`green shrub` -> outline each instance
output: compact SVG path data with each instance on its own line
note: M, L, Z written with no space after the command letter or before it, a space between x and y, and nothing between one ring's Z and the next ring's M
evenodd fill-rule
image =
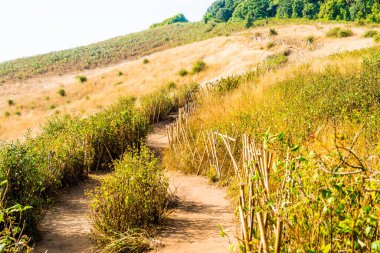
M9 99L8 101L8 105L11 106L13 106L15 104L14 101L14 100Z
M314 43L315 39L316 38L312 35L308 36L305 40L308 44L310 44Z
M331 28L326 34L327 37L334 37L338 38L349 37L353 35L353 34L352 30L348 29L343 29L339 27L335 27L337 28Z
M15 114L15 115L20 116L21 116L22 113L20 111L16 111Z
M66 93L64 89L59 89L57 93L62 97L66 96Z
M143 63L144 65L149 63L150 62L149 59L145 58L143 61Z
M374 30L368 30L370 31L366 31L363 36L365 38L372 38L378 35L379 33L378 31Z
M172 82L167 83L166 88L166 89L170 91L171 90L175 89L177 87L176 83L175 83L171 81Z
M156 123L162 120L166 119L166 118L172 110L174 106L173 101L170 96L166 91L165 89L161 89L157 91L152 93L145 96L141 99L141 107L145 116L150 119L151 124L152 123Z
M206 68L206 64L203 60L199 60L201 61L197 61L193 66L192 69L192 73L195 74L199 73L205 70Z
M376 43L380 43L380 35L376 35L374 38L374 40Z
M98 242L102 245L107 245L111 244L116 234L118 240L135 229L147 228L160 223L165 212L168 197L168 181L165 177L162 170L159 166L159 161L147 147L142 145L139 151L135 150L131 150L125 154L121 160L114 164L115 172L102 180L101 185L90 193L92 199L91 208L91 219Z
M266 48L269 49L273 48L276 44L274 43L276 42L271 42L273 41L269 42L266 44Z
M184 14L181 13L174 16L163 21L164 22L154 24L150 26L150 28L154 28L158 27L172 24L177 23L187 23L188 21Z
M186 69L182 69L177 73L182 77L184 77L188 75L188 71Z
M278 33L276 29L272 28L270 28L269 33L270 36L274 36L278 35Z
M5 111L4 114L5 117L9 117L11 114L9 111Z
M123 72L119 71L118 71L117 75L119 76L123 76L124 75Z
M79 81L77 82L83 83L87 82L87 77L83 76L78 76L75 78Z

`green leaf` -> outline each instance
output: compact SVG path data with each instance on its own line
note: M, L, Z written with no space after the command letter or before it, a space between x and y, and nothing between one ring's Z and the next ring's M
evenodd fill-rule
M379 253L380 251L380 241L374 241L376 242L372 242L371 247L371 249L375 252Z

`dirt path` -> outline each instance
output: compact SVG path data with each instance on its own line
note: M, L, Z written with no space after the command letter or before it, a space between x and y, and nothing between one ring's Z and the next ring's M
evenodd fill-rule
M91 175L89 180L86 181L77 186L71 188L66 192L62 192L60 197L52 208L46 214L40 226L40 229L42 233L43 240L37 243L35 248L35 252L40 253L88 253L92 252L95 248L90 239L91 231L91 227L87 217L89 210L89 199L85 196L85 191L93 188L98 185L99 181L98 177Z
M233 238L235 230L234 215L223 190L210 185L205 178L185 175L178 172L167 172L170 182L171 189L176 189L181 204L169 217L157 239L165 246L153 252L172 253L176 252L187 253L199 251L213 253L228 252L229 239L220 236L219 225ZM52 209L48 211L40 226L43 238L35 247L36 253L65 253L69 252L76 253L88 253L93 252L95 248L90 239L91 227L87 217L89 210L89 201L85 194L86 190L92 189L99 184L99 176L91 175L89 180L63 193ZM148 138L148 145L158 153L167 146L166 126L167 122L162 122L154 126L154 132Z
M229 246L230 239L226 237L221 237L218 225L231 237L231 242L235 243L234 237L236 229L233 212L226 197L226 192L222 189L210 185L207 179L202 177L185 175L178 172L168 171L167 176L169 177L171 189L177 189L177 195L180 200L180 205L169 217L164 227L157 238L165 246L152 252L175 253L179 252L184 253L202 252L215 253L229 252ZM149 146L159 152L168 145L166 135L165 122L156 125L154 133L150 135L147 142Z

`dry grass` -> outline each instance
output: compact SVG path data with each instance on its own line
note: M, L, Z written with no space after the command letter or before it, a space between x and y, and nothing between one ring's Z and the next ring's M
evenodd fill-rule
M39 78L17 83L4 83L0 92L0 109L1 113L0 134L0 139L10 140L21 137L29 127L35 134L39 125L45 121L49 116L66 112L71 112L81 115L93 114L106 106L111 104L121 95L130 95L139 97L171 81L180 86L187 83L194 82L203 83L234 74L238 74L248 69L256 66L270 55L290 49L289 61L299 63L302 58L304 63L312 58L333 54L338 51L355 49L372 46L374 42L370 39L365 39L360 36L365 32L365 28L353 28L355 35L348 40L344 39L324 39L324 34L333 25L298 25L294 26L274 26L280 35L268 39L268 27L257 28L227 37L219 37L179 47L150 55L149 59L150 63L145 65L141 63L143 59L126 62L110 67L67 75L45 78ZM190 69L199 59L203 59L207 65L207 70L196 75L182 77L177 74L183 68ZM321 39L315 42L312 50L306 46L305 39L311 34ZM261 49L273 38L278 46L269 50ZM65 89L68 95L63 98L57 94L57 89ZM18 105L11 108L5 103L9 99L14 100ZM87 78L87 82L81 83L76 80L76 76L83 76ZM23 114L19 116L15 115L16 110ZM4 116L6 111L10 111L10 116ZM257 38L256 34L262 34L263 38ZM55 109L51 109L51 105L55 105Z

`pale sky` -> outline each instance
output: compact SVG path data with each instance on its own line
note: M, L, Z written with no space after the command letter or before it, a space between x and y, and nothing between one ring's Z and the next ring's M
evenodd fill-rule
M126 0L0 0L0 61L38 54L85 45L121 35L146 29L152 24L179 13L183 13L191 21L200 21L207 8L215 0L138 0L134 1Z

